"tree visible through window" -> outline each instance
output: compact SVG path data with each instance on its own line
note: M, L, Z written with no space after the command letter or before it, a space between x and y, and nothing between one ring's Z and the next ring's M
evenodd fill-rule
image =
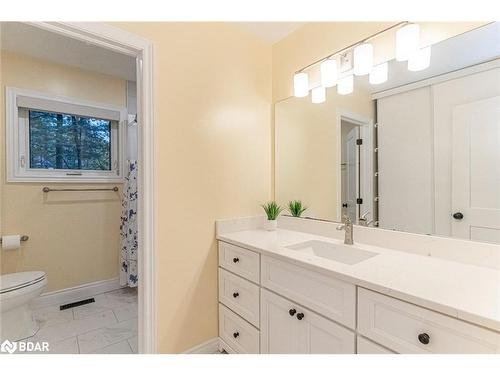
M111 121L107 120L57 113L29 110L29 146L30 168L37 169L99 170L112 170L111 153Z

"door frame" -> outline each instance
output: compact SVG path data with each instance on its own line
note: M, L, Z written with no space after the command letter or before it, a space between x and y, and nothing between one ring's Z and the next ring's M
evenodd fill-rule
M360 173L362 177L360 188L363 200L361 207L368 211L367 220L373 220L373 210L374 208L373 201L373 128L374 120L367 117L341 108L336 108L336 155L337 159L336 166L336 192L337 198L336 221L342 222L341 191L342 187L341 178L341 124L342 120L352 123L360 127L360 138L363 139L363 144L360 150ZM358 220L358 213L356 215ZM372 183L367 182L372 181Z
M129 32L101 22L25 22L26 24L124 54L135 57L137 62L137 88L138 110L137 117L140 124L139 130L138 159L138 189L140 193L138 199L138 276L139 280L138 307L138 329L139 353L157 353L157 317L155 256L156 252L155 227L155 207L157 199L155 193L155 165L154 136L155 132L153 98L153 44L148 40Z
M354 195L352 202L351 202L349 194L350 194L350 179L349 156L350 150L349 137L350 131L345 139L346 155L345 163L346 163L345 173L342 173L342 159L341 162L341 173L340 177L341 191L341 214L349 216L349 204L352 203L354 207L353 214L353 221L356 222L359 218L359 208L356 200L359 196L360 188L360 167L361 165L359 147L356 143L357 139L360 139L361 135L361 130L359 125L348 122L348 124L355 126L351 129L351 133L354 130L355 137L353 146L354 148ZM346 187L346 196L342 197L342 188ZM348 206L344 214L343 205L346 202ZM341 152L344 145L341 138ZM342 182L342 177L345 177L345 183ZM346 120L342 118L341 122ZM342 131L342 122L341 124L341 133ZM342 132L341 137L342 139Z

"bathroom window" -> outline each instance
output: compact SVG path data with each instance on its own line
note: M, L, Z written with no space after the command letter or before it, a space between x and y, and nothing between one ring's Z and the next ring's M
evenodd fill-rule
M110 182L122 179L122 169L123 131L120 125L126 111L120 108L79 102L73 100L56 98L27 92L23 90L7 88L7 132L10 146L8 152L8 181L100 182Z

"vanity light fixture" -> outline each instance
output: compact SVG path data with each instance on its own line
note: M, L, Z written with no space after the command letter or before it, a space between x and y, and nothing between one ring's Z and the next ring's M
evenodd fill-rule
M338 76L338 72L337 61L329 58L322 62L320 66L321 81L321 85L326 88L335 86L337 84Z
M380 84L386 82L388 78L388 62L385 62L378 65L374 66L372 70L369 75L369 80L370 84Z
M418 24L411 23L404 26L397 30L396 35L396 61L405 61L409 59L411 55L415 53L419 49L420 37L420 28Z
M373 45L369 43L362 43L354 48L354 74L358 76L369 74L373 66Z
M313 89L312 89L311 93L311 97L312 103L317 104L325 102L326 98L326 91L325 87L321 86L320 86Z
M308 74L303 72L299 72L294 75L294 96L297 97L305 97L308 95L309 91L309 83Z
M408 60L408 70L413 71L420 71L430 67L431 48L430 46L418 50L412 54Z
M337 89L337 93L341 95L345 95L349 94L353 92L354 76L351 74L341 78L338 82Z
M309 95L309 78L306 72L314 66L320 65L321 88L317 88L312 96L313 103L322 103L326 95L325 88L337 86L337 93L341 95L353 93L354 75L358 76L369 74L369 83L378 84L388 81L388 61L373 67L374 55L374 47L370 41L378 36L391 30L396 30L396 49L395 53L397 61L408 61L408 70L417 71L427 68L430 64L430 47L420 49L420 25L404 21L393 25L351 45L339 50L300 69L294 75L294 97L304 97ZM349 63L349 67L344 66L343 56L350 56L345 58ZM344 77L339 79L341 72Z

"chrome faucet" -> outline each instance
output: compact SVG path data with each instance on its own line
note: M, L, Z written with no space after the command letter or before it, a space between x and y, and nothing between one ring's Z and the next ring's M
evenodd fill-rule
M345 223L340 225L335 229L340 230L345 230L345 233L344 244L351 245L353 244L353 224L351 220L348 216L344 216L345 221L343 222Z
M365 212L365 213L361 215L358 221L358 224L362 226L368 226L373 223L373 220L367 220L367 216L368 216L370 212L368 211Z

